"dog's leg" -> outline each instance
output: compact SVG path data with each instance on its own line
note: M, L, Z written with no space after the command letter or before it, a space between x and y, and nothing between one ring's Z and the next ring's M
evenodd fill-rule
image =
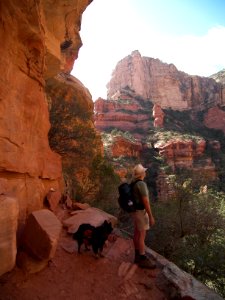
M93 244L92 245L92 249L94 253L94 256L97 260L99 258L98 249L97 245Z
M102 252L103 252L103 249L104 245L102 245L99 249L99 255L100 257L104 257L104 256Z
M90 243L88 239L84 239L85 250L87 251L91 251L90 250L88 246L90 245Z
M79 241L78 242L78 253L81 254L81 251L80 251L82 243Z
M101 252L99 252L99 256L102 258L105 257L103 253Z

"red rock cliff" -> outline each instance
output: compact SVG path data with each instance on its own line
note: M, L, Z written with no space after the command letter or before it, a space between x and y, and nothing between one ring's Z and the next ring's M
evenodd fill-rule
M50 127L48 107L45 92L45 79L55 76L60 71L67 72L71 70L81 44L81 40L79 35L81 15L90 1L86 0L29 1L3 0L0 4L0 32L1 36L0 57L1 74L0 87L0 109L1 113L0 126L0 177L8 179L8 191L13 193L19 199L19 219L23 222L30 211L39 208L43 205L43 198L50 186L60 188L61 172L61 157L50 149L48 139L48 132Z
M163 108L170 108L178 110L193 109L198 110L218 104L225 103L225 100L222 95L222 85L214 80L210 78L195 76L191 76L183 72L177 70L173 64L162 63L159 59L155 59L147 57L142 57L140 53L136 50L119 62L113 72L112 77L107 86L108 88L108 99L115 98L117 92L123 88L128 87L136 93L145 99L150 99L154 103L158 103Z
M122 89L117 95L118 99L112 100L106 100L99 98L95 103L95 125L98 130L103 131L109 131L114 128L119 129L123 131L128 131L132 133L135 137L139 139L143 137L143 133L147 131L153 123L152 112L152 105L150 102L146 103L141 97L139 97L133 92L128 89Z

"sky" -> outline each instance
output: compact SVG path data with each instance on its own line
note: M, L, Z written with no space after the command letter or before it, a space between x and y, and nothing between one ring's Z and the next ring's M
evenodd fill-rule
M89 90L94 102L98 97L107 98L107 90L106 85L110 80L112 72L119 61L130 54L135 50L139 50L140 55L160 59L162 62L175 65L178 70L185 72L191 75L209 76L225 68L225 0L94 0L83 13L80 34L83 44L79 51L78 59L76 60L71 74L78 78Z

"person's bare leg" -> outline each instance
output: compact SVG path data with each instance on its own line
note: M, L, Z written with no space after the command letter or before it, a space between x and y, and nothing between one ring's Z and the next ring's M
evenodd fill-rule
M146 257L145 252L145 244L146 230L141 230L143 231L139 231L139 252L140 256L139 257L139 261L138 263L139 267L146 268L155 268L156 266L154 262L152 262Z
M146 230L143 230L139 231L139 245L138 247L140 255L145 255L145 244Z
M140 233L137 228L136 225L134 229L134 234L133 238L134 248L137 250L139 250L139 243L140 237Z
M133 242L134 244L135 254L134 263L138 263L139 261L140 256L139 247L140 233L136 226L135 225L134 230Z

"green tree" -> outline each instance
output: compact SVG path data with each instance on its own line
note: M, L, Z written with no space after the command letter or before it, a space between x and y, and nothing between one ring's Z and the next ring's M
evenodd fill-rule
M97 195L93 204L94 205L110 213L116 213L118 209L118 204L117 200L118 196L118 190L117 190L120 180L119 176L115 173L112 165L104 158L99 155L93 160L90 177L93 179L97 179L98 181L99 190Z
M151 247L175 263L180 267L224 296L225 292L224 288L225 284L224 278L225 268L225 237L224 233L225 225L225 210L224 203L225 195L214 190L207 190L207 186L201 188L201 192L194 187L191 178L185 179L180 173L179 176L171 176L169 180L173 183L174 193L173 198L167 203L154 203L153 208L157 222L150 232L147 240Z

